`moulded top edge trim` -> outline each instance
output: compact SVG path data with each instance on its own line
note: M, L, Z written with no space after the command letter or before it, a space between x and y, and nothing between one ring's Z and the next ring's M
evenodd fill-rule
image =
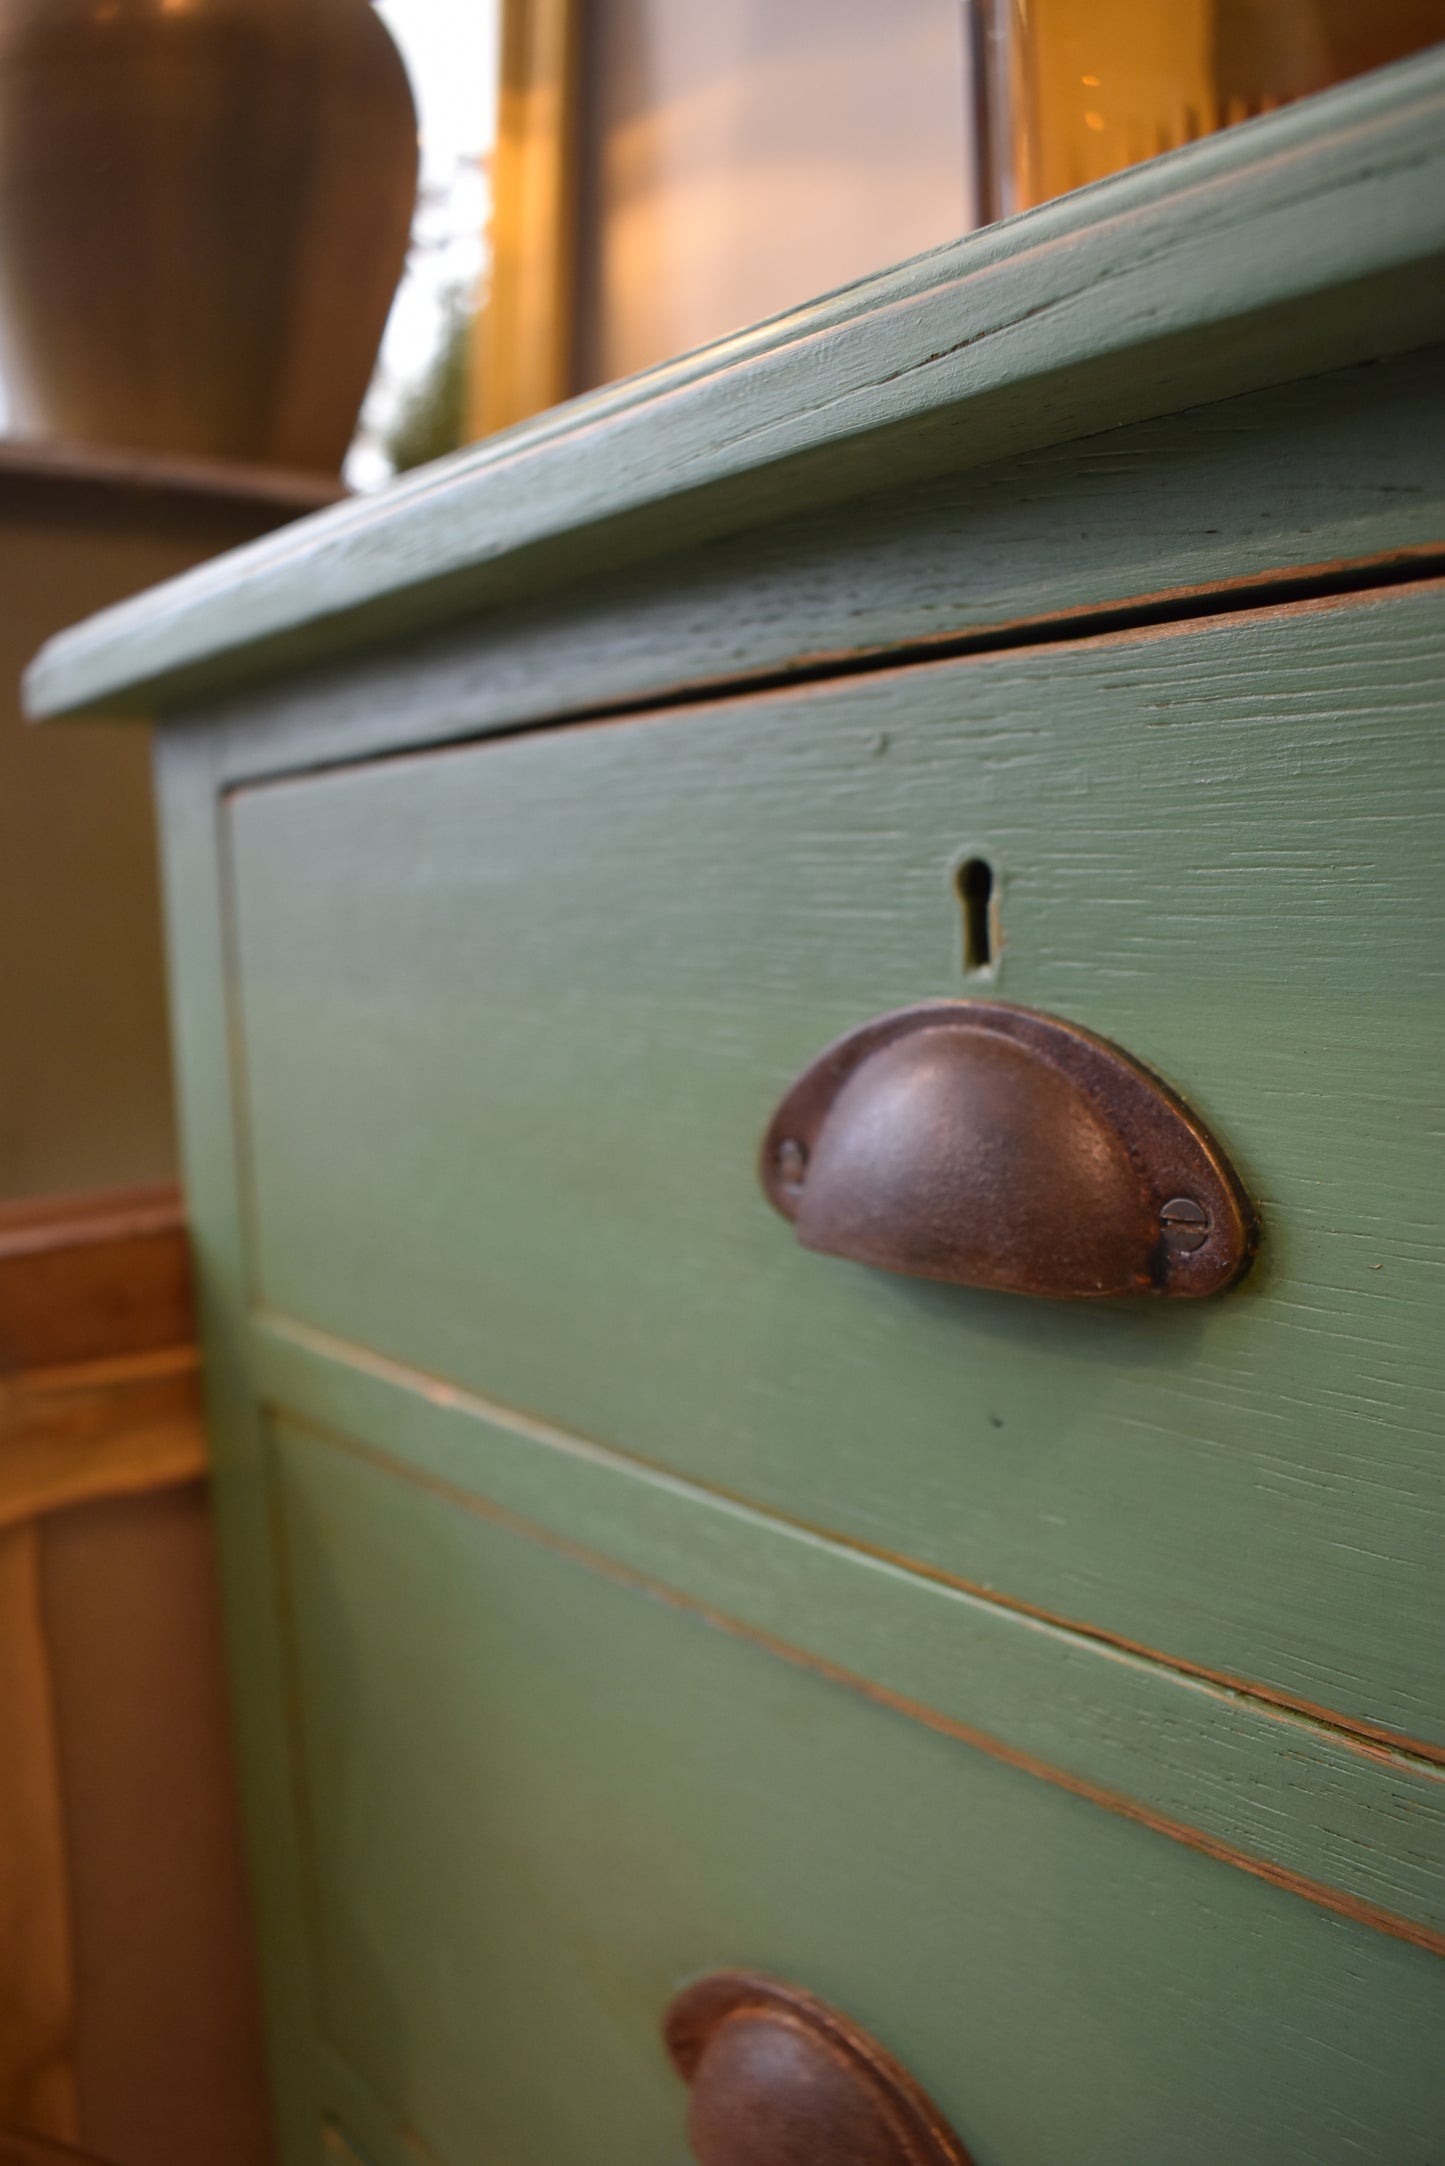
M410 475L382 493L333 506L90 618L43 647L25 681L31 717L158 712L203 697L214 688L399 636L572 579L594 563L602 531L612 566L938 471L964 469L1099 430L1445 339L1445 253L1445 46L1181 149L962 239L635 378L577 399Z

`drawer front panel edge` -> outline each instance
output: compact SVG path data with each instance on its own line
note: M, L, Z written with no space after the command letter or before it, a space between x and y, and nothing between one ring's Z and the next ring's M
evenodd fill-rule
M421 2156L441 2166L671 2166L683 2156L684 2096L660 2049L659 2016L686 1977L743 1964L807 1985L872 2030L933 2094L983 2166L1214 2166L1346 2166L1363 2155L1428 2166L1445 2101L1433 2042L1445 1989L1439 1962L1109 1816L515 1534L282 1419L271 1428L317 1959L322 2099L344 2123L354 2099L369 2105L364 2147L389 2166Z
M1441 1178L1430 1136L1439 1079L1432 766L1445 612L1434 588L925 668L852 683L416 756L236 792L229 805L236 1036L250 1187L253 1303L774 1509L1057 1616L1410 1737L1439 1741L1437 1454L1429 1416ZM1000 882L1002 958L978 990L1062 1014L1118 1041L1177 1086L1229 1145L1264 1211L1265 1251L1241 1291L1209 1305L1051 1305L907 1282L801 1252L756 1194L751 1160L772 1103L823 1042L871 1014L930 995L967 994L951 868L969 850L988 857Z

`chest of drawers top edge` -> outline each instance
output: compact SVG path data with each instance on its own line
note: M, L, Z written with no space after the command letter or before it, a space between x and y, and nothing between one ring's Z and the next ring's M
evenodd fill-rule
M1440 345L1445 332L1445 47L1230 130L941 248L690 356L571 402L365 497L329 509L104 612L47 643L26 676L32 717L227 714L249 687L516 619L543 622L606 574L653 579L681 558L706 585L734 541L755 558L759 539L782 533L793 556L803 530L835 547L857 506L899 505L886 529L997 471L1007 484L1070 445L1133 429ZM734 682L760 670L826 669L921 636L900 606L834 638L825 654L759 638L697 667L697 682ZM1136 572L1132 583L1105 575L1027 612L1045 622L1148 590ZM988 638L1001 613L994 602L934 611L927 636ZM651 697L691 680L634 668L601 698ZM1344 537L1328 533L1285 569L1317 576ZM407 717L396 715L387 742L406 743ZM1150 598L1165 616L1171 590Z

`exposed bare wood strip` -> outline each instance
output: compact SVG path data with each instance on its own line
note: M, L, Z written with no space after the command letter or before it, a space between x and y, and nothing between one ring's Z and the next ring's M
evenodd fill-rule
M895 1694L867 1678L763 1632L583 1545L572 1541L436 1475L423 1473L385 1452L324 1430L290 1408L282 1410L289 1425L335 1449L346 1451L393 1478L419 1487L439 1500L547 1548L581 1566L760 1647L778 1657L1034 1777L1355 1922L1440 1955L1445 1955L1445 1934L1214 1839L1198 1829L1155 1812L1120 1793L1071 1774L904 1695Z
M179 1190L170 1185L0 1205L0 1372L39 1369L190 1342L194 1338L188 1246Z
M1104 1650L1118 1653L1255 1702L1263 1714L1304 1721L1329 1732L1342 1746L1384 1766L1417 1760L1431 1766L1445 1766L1445 1751L1431 1742L1348 1721L1334 1710L1275 1691L1251 1679L1215 1671L1105 1630L1085 1620L1055 1614L911 1557L759 1504L740 1493L679 1475L660 1463L568 1431L535 1416L336 1337L295 1318L264 1311L253 1318L259 1333L376 1377L431 1404L495 1425L546 1449L661 1484L673 1493L731 1507L861 1558L869 1558L994 1608L1032 1621Z

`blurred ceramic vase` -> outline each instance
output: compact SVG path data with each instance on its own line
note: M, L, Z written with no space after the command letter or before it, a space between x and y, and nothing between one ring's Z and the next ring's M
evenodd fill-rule
M416 117L405 68L370 0L0 0L0 359L14 432L167 453L201 455L334 473L346 453L405 257L416 188Z

